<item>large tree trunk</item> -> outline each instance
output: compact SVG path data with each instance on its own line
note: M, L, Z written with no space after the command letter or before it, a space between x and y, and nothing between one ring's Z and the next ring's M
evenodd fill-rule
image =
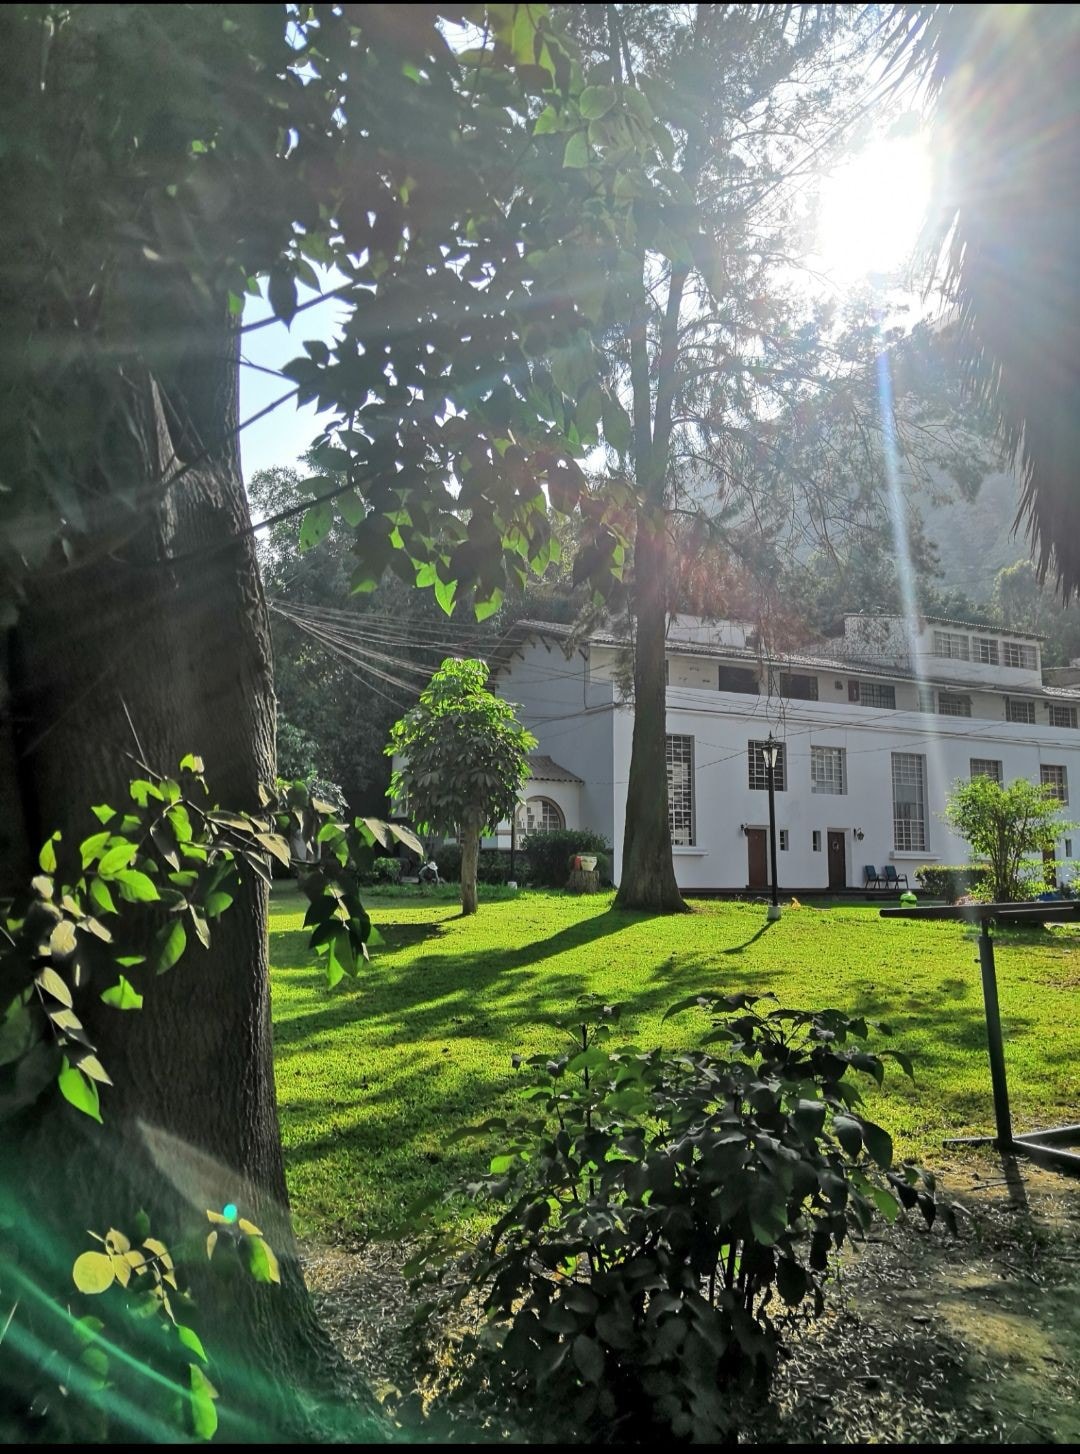
M203 755L210 789L222 804L255 810L258 784L273 779L273 706L269 634L235 441L237 339L216 326L207 330L205 351L186 360L160 388L147 380L141 399L146 498L137 532L107 554L92 537L81 563L34 580L8 649L8 707L0 758L0 803L20 810L5 823L5 888L34 860L41 841L56 828L75 842L95 829L88 805L105 801L122 807L137 758L166 773L190 750ZM272 1439L329 1427L310 1411L305 1393L329 1393L339 1365L313 1314L291 1232L274 1090L267 948L267 892L249 880L231 909L213 925L211 948L192 947L168 976L140 981L144 1010L122 1014L101 1005L96 984L75 1003L116 1085L102 1093L103 1126L97 1126L50 1090L32 1111L0 1128L4 1199L49 1232L38 1244L52 1250L32 1271L46 1294L64 1304L71 1296L70 1264L90 1245L85 1230L131 1229L136 1211L146 1208L155 1234L172 1246L206 1237L206 1210L231 1202L262 1229L281 1260L280 1288L226 1276L193 1256L195 1306L183 1319L197 1328L207 1349L225 1437ZM124 1374L128 1413L115 1399L110 1439L142 1438L139 1377ZM195 464L170 486L155 485L176 450L180 464ZM101 534L116 526L115 498L100 523Z
M482 822L479 814L474 811L466 813L463 819L461 833L461 903L463 916L475 914L478 908L477 893L477 875L480 837Z
M636 621L634 725L627 796L622 865L615 907L675 912L686 909L676 880L672 860L666 765L666 684L665 680L666 586L668 575L668 546L663 523L640 519L635 544L634 600Z

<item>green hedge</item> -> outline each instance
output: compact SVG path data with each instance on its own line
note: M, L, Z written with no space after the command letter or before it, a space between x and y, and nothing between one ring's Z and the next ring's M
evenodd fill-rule
M569 874L569 859L576 854L596 854L602 882L611 884L611 846L603 836L588 829L577 829L528 833L523 840L523 849L527 853L532 872L532 882L538 885L559 888L565 887Z
M976 892L981 889L986 879L988 870L985 865L967 865L951 866L934 864L921 866L915 870L915 875L924 893L932 897L941 898L952 904L962 896Z
M402 877L403 865L401 859L390 857L375 857L372 866L372 871L375 882L390 883L398 883Z
M482 848L478 856L477 877L478 883L489 885L506 884L510 878L509 850ZM441 880L452 883L460 882L461 869L461 849L458 843L445 843L434 854ZM515 855L514 879L520 885L530 882L530 863L523 850L518 850Z

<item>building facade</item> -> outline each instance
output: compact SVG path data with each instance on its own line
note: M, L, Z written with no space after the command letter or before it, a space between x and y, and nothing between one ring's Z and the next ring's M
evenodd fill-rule
M847 616L843 636L797 654L769 653L748 625L677 617L669 632L667 659L667 779L676 876L683 890L764 889L767 883L768 780L761 747L771 733L780 744L775 781L779 884L791 890L862 887L867 865L909 876L920 863L966 863L967 847L941 821L947 793L954 781L985 773L1005 783L1019 777L1054 785L1068 819L1070 786L1080 794L1080 684L1044 684L1038 637L950 619ZM625 677L626 643L603 632L573 644L569 627L520 621L505 638L494 666L494 684L503 696L519 704L521 721L536 735L541 759L577 782L561 809L563 827L591 827L612 841L614 878L619 875L634 711L618 685ZM1073 858L1072 831L1064 829L1058 857ZM525 799L546 797L538 781L526 788ZM497 841L508 842L508 824Z

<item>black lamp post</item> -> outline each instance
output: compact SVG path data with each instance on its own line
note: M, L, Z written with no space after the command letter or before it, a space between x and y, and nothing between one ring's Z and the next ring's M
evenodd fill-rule
M775 807L775 769L780 746L771 733L761 750L766 769L769 807L769 827L771 870L771 902L767 916L770 921L779 919L777 856Z

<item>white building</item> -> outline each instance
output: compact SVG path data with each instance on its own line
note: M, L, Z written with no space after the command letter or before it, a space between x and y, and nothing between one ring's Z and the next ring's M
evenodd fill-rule
M1067 805L1070 780L1080 792L1080 684L1044 685L1038 636L953 620L852 615L845 618L844 635L809 653L767 652L750 626L679 616L668 633L667 774L677 880L684 890L765 888L767 881L767 779L759 745L772 733L782 743L775 781L779 884L789 890L861 887L867 865L909 877L920 863L967 863L967 847L940 820L953 781L984 772L1006 782L1018 777L1054 784ZM602 631L570 647L570 627L524 620L509 631L493 664L493 686L521 707L520 718L538 739L538 771L525 789L526 809L538 826L588 827L605 834L613 845L615 882L619 877L634 712L616 685L626 643ZM1058 846L1058 857L1073 857L1071 830ZM510 841L506 824L497 842Z

